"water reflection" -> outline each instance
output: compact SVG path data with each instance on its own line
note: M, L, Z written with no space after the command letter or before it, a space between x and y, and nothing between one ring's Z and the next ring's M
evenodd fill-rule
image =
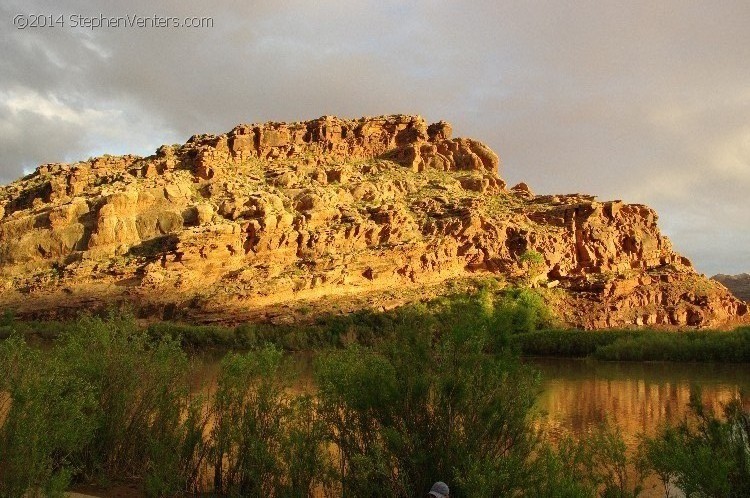
M653 434L662 424L679 422L687 415L691 389L695 386L701 387L703 404L721 414L722 405L740 393L747 393L743 398L745 409L750 410L750 365L692 364L629 362L600 362L566 359L524 359L542 373L542 383L535 407L545 414L540 423L553 440L566 433L585 438L585 433L606 419L618 425L629 448L634 450L640 433ZM206 354L195 358L196 368L193 383L194 389L214 389L221 356ZM292 388L293 392L314 392L315 388L312 379L313 354L295 354L293 360L298 376ZM645 489L641 496L647 498L664 496L662 486L654 475L645 482ZM683 496L677 489L670 489L671 497Z
M639 433L651 434L663 424L679 422L687 415L691 388L697 386L701 387L703 404L721 413L723 403L742 393L750 393L750 365L603 362L563 359L526 359L542 372L542 389L536 405L545 415L544 425L552 436L567 432L579 435L608 418L619 425L627 442L633 445ZM743 396L744 406L750 410L750 398Z
M601 362L571 359L527 358L525 362L530 364L542 373L542 383L535 407L544 414L544 425L552 436L564 433L583 434L606 419L618 424L629 443L640 433L653 434L662 424L680 422L687 414L691 389L695 386L701 387L703 404L721 414L722 405L738 394L745 393L742 404L750 411L750 364L661 363L657 362ZM218 374L221 355L203 354L195 357L193 384L194 389L211 389ZM298 353L294 355L293 363L297 374L292 390L298 392L311 392L315 390L312 379L313 354Z

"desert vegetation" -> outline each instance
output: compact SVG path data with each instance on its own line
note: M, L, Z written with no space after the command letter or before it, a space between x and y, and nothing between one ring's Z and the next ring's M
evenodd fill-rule
M576 357L589 357L601 360L614 361L654 361L721 362L743 363L750 362L750 327L744 326L731 331L702 330L674 331L643 329L594 331L558 329L550 330L539 330L513 336L511 341L522 354L533 356Z
M17 332L9 332L0 349L0 496L59 496L73 485L130 481L150 496L209 494L220 496L419 496L438 478L451 482L453 496L638 496L645 475L652 474L697 496L743 496L748 466L748 417L735 402L721 417L705 412L695 397L693 418L643 441L637 454L628 451L615 426L608 424L579 441L566 437L554 444L537 428L534 401L539 389L539 373L519 360L517 336L552 333L541 330L549 319L530 290L499 293L486 288L476 293L403 308L387 314L364 314L319 326L310 343L301 344L293 328L272 332L272 327L200 328L160 324L144 330L130 316L84 317L61 328L50 347L36 348ZM227 352L211 385L194 385L190 348L205 344L243 346L243 351ZM293 359L282 349L317 344L312 388L300 389ZM6 315L3 328L16 330L13 319Z
M400 324L406 315L421 314L431 320L465 300L484 299L493 310L491 327L496 335L503 338L502 347L525 356L572 358L590 358L607 361L654 361L750 363L750 326L740 326L731 331L689 328L678 330L644 328L589 330L564 328L545 302L554 298L554 290L507 286L500 289L494 281L477 282L475 291L451 295L386 311L364 309L353 313L315 316L310 322L285 324L245 323L232 327L217 325L199 325L165 321L153 322L144 327L149 338L155 340L165 337L175 338L187 351L224 350L244 351L270 344L286 352L294 352L346 347L355 344L372 347L403 334ZM76 321L36 321L16 320L10 312L0 316L0 340L16 333L30 341L47 343L77 328Z

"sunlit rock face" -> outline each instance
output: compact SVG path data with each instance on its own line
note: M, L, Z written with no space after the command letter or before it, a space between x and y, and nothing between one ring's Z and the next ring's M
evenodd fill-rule
M722 285L698 275L659 232L655 211L643 205L599 201L588 195L537 196L523 183L508 190L500 176L498 156L485 145L473 139L453 138L451 125L443 121L429 125L421 116L394 115L350 120L327 116L308 122L239 125L224 135L194 135L183 145L161 146L152 157L104 156L73 164L45 164L28 176L0 189L0 306L28 316L52 316L124 302L140 315L206 321L289 320L368 307L390 307L447 292L458 282L489 276L556 289L548 293L561 318L573 325L590 328L636 325L699 326L717 325L746 315L748 306L731 295ZM530 252L540 254L533 269L527 263Z

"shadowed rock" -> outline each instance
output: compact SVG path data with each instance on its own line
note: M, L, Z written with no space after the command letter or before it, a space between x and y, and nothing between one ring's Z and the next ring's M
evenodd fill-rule
M0 307L12 308L22 315L46 316L126 301L146 315L168 309L170 315L198 321L258 319L293 315L297 305L321 312L395 305L441 292L442 283L489 275L563 289L555 302L562 317L571 324L591 328L637 325L713 326L746 314L748 306L732 296L724 287L696 273L687 259L674 252L668 239L660 234L655 211L643 205L599 201L585 194L537 196L524 183L507 190L499 174L500 158L478 140L452 137L451 125L443 121L429 125L420 116L396 115L349 120L326 116L308 122L243 124L222 135L194 135L183 145L161 146L152 157L105 156L73 164L44 164L30 175L0 189ZM530 250L540 253L542 262L531 276L521 257Z

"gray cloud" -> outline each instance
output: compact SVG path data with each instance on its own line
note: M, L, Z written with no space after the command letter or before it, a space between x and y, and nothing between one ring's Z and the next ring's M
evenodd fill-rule
M51 7L39 2L4 2L0 12L0 180L9 181L41 162L76 159L105 152L148 154L161 143L181 142L195 132L222 132L239 122L306 119L328 114L355 116L397 112L420 113L431 120L450 119L458 134L483 140L500 153L504 163L502 175L511 182L525 180L540 192L587 192L652 205L660 212L662 225L677 247L707 273L750 271L750 233L747 229L746 194L750 189L750 77L750 5L746 2L628 2L527 2L224 2L214 5L192 1L172 1L154 8L146 1L97 3L63 0ZM208 29L14 29L10 20L17 13L99 14L128 15L213 16L215 27Z

